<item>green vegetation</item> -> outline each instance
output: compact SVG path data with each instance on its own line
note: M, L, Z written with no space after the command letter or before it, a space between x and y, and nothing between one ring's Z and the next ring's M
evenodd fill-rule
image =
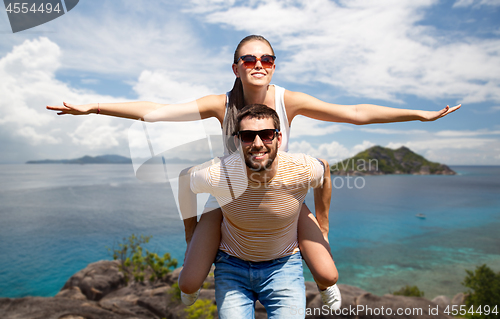
M169 290L169 292L171 295L171 301L176 302L182 301L181 300L181 291L177 282L175 282L171 287Z
M107 247L114 260L120 260L120 270L124 275L127 282L132 279L138 282L143 282L146 277L152 282L163 279L167 274L171 272L171 268L177 267L177 261L171 258L170 254L166 253L161 257L157 254L149 251L140 246L148 244L152 236L142 236L138 237L133 234L131 236L122 240L117 249ZM199 299L191 306L184 309L188 319L214 319L217 307L210 299ZM179 284L174 282L168 292L171 296L171 301L177 303L181 301ZM205 283L203 288L208 288L209 284Z
M472 290L467 291L470 295L466 300L466 307L467 311L466 318L477 319L490 318L488 319L500 318L500 272L496 273L485 264L477 267L475 271L466 270L467 276L462 284Z
M199 299L191 306L184 309L184 311L188 314L187 318L190 319L202 319L200 318L209 319L213 319L217 308L216 305L214 305L212 301L208 299Z
M416 286L412 286L406 285L406 286L395 292L393 292L393 295L397 295L415 297L422 297L424 296L424 292L419 290L420 289Z
M161 257L156 253L151 252L142 248L141 245L147 244L153 236L142 236L138 237L133 234L129 237L123 239L122 243L118 243L118 249L107 248L114 260L120 260L120 270L124 275L127 282L132 278L138 282L143 282L146 276L148 276L149 281L154 282L158 280L162 280L167 274L171 272L171 268L177 268L177 260L171 258L170 254L166 253Z
M431 175L439 172L448 171L454 173L445 165L429 161L405 147L401 147L395 150L378 146L374 146L346 160L330 165L332 174L339 174L343 172L355 172L371 174L410 174L419 173L421 169L425 167Z

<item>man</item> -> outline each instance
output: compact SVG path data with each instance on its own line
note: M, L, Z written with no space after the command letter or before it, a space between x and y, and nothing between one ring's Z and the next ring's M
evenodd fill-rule
M305 311L305 290L301 257L297 240L297 224L301 205L310 187L321 187L326 165L318 160L302 154L292 154L277 152L281 142L278 116L274 110L264 105L256 104L245 107L238 115L234 142L239 146L239 152L204 164L189 170L188 179L181 177L179 192L182 212L185 218L193 216L195 193L210 193L215 197L221 206L224 218L221 227L221 241L215 264L215 284L216 300L220 318L254 318L254 304L258 299L265 307L269 318L290 318L295 316L304 317Z

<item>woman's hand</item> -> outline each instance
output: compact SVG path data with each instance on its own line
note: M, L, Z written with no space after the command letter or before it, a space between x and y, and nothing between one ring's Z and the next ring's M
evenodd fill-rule
M54 111L58 111L58 115L70 114L75 115L85 115L98 112L97 111L98 106L95 102L94 104L76 105L65 102L63 102L63 106L47 106L46 109Z
M423 111L421 121L434 121L447 115L457 110L461 107L461 104L451 108L447 106L443 109L439 111Z

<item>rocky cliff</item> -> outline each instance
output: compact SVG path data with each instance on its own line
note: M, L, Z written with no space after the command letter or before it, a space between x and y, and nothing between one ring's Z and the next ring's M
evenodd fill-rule
M71 277L57 295L51 298L35 297L28 297L16 299L0 298L0 318L5 319L127 319L166 318L171 319L188 318L187 307L180 302L178 291L173 286L177 280L180 268L168 275L164 281L153 284L136 283L126 284L123 276L118 269L118 261L101 261L89 265ZM387 295L376 296L356 287L345 285L339 285L343 300L342 309L335 313L331 313L323 305L315 284L307 281L306 288L307 309L291 309L291 311L306 313L306 318L344 318L354 319L383 318L409 318L430 319L451 318L442 313L449 304L463 304L463 295L457 295L452 302L447 297L439 296L432 301L422 298ZM200 294L200 299L208 300L207 304L215 304L214 280L213 275L208 277ZM264 306L256 304L256 319L267 318Z

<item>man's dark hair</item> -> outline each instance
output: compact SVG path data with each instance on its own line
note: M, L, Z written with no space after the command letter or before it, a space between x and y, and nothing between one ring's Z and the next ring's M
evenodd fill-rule
M263 104L252 104L246 106L239 111L237 115L237 120L235 128L235 132L233 132L233 135L237 134L240 130L240 124L243 119L248 117L251 118L263 119L264 118L273 118L274 129L280 130L280 123L278 115L275 110Z

